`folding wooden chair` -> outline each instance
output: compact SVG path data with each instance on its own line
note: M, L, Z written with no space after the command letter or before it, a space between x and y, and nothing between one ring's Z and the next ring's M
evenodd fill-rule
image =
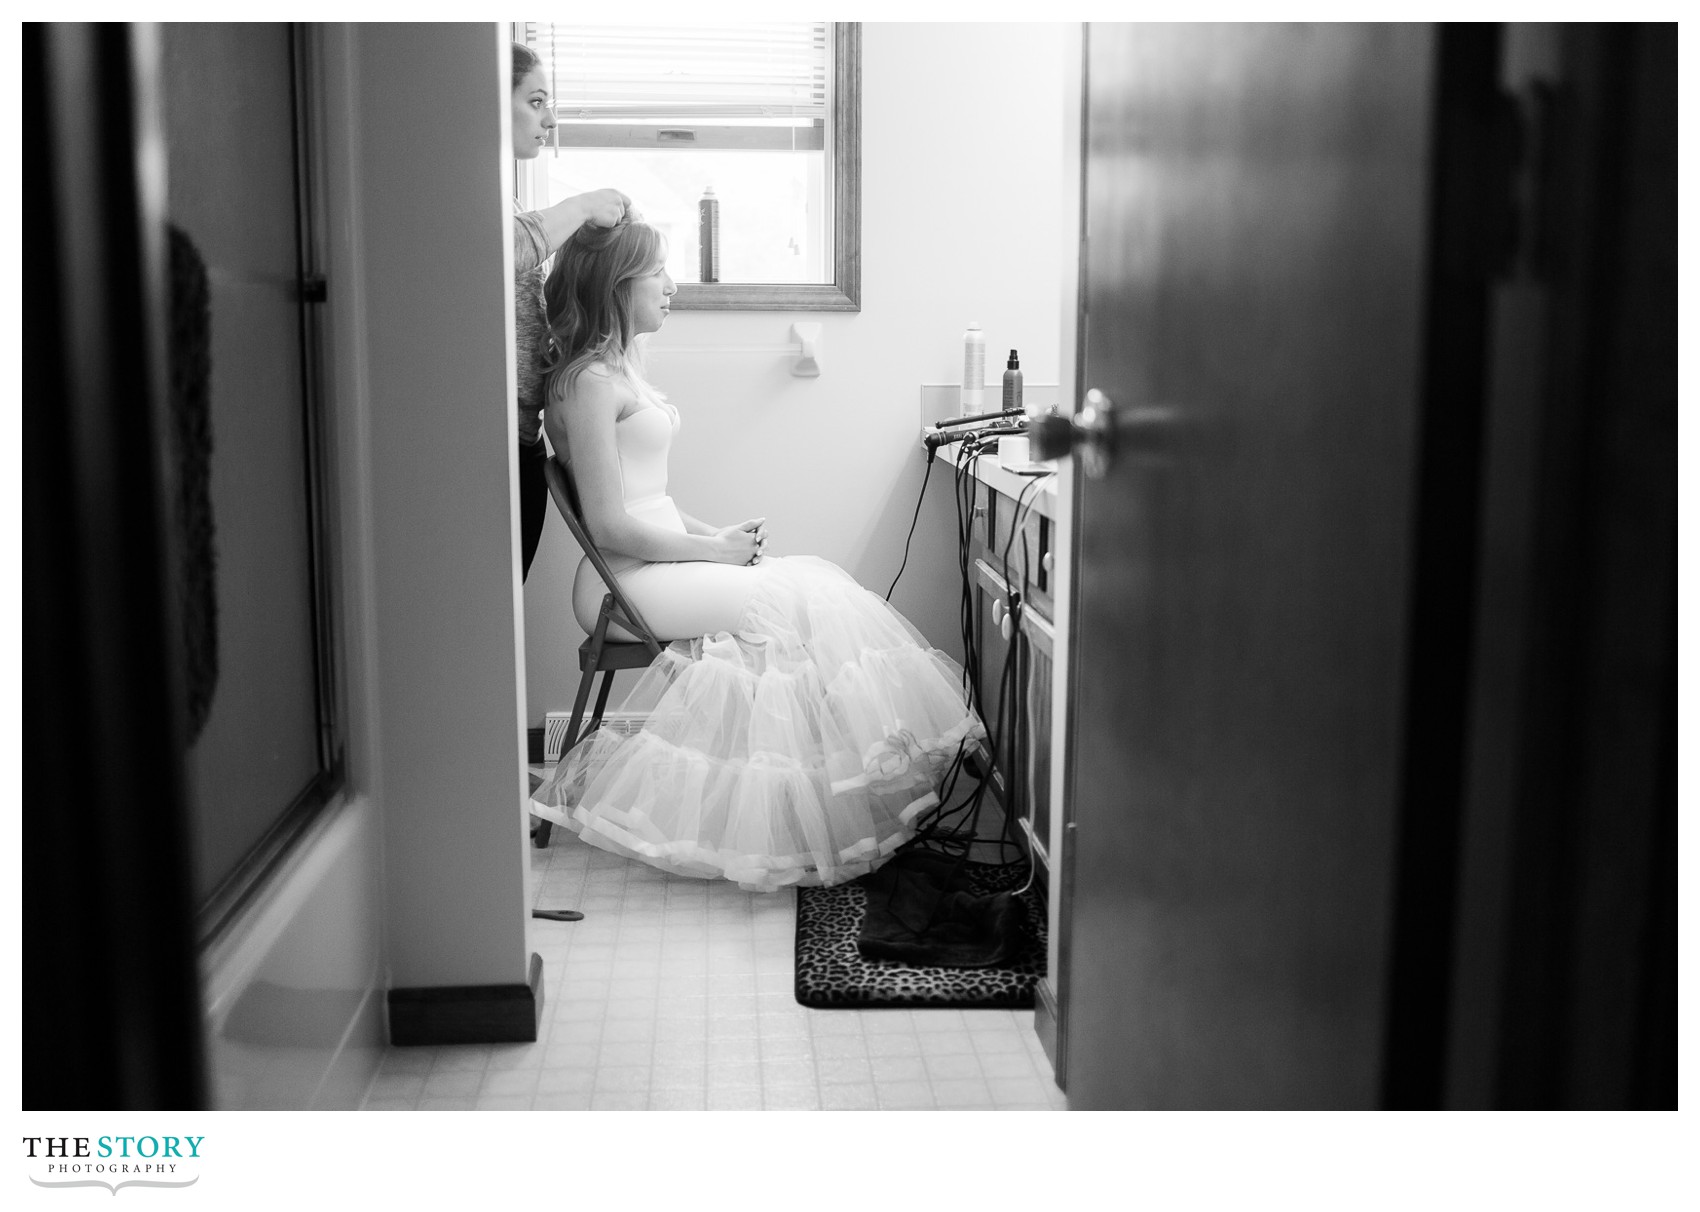
M608 588L593 629L579 648L581 676L569 728L560 752L563 758L577 743L600 726L615 671L645 668L660 654L663 646L643 619L640 612L620 588L606 560L592 540L584 524L575 487L566 466L554 456L546 461L546 478L551 497L573 536ZM580 728L593 679L599 671L603 676L591 718L581 734ZM531 834L536 848L548 847L553 823L540 819ZM610 638L607 632L612 622L639 639L631 642Z

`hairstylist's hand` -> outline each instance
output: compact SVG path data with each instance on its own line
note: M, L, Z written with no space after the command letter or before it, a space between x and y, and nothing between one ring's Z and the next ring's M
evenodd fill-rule
M592 191L578 196L574 200L580 203L586 216L585 223L601 227L609 227L619 223L630 207L630 198L619 190L610 188Z
M753 565L759 562L766 541L765 518L750 520L719 530L714 537L721 553L716 557L720 562Z

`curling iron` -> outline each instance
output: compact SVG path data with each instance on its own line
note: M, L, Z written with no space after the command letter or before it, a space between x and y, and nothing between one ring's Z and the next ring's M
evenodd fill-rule
M1027 432L1025 425L1016 426L1006 425L1002 426L990 426L978 429L963 429L953 433L941 432L942 426L938 426L924 434L923 440L930 457L939 447L973 436L1007 436L1020 435ZM1003 417L1009 414L999 414L987 414L991 417ZM962 418L966 421L972 418Z
M1000 411L963 416L934 423L934 428L940 430L974 423L982 421L998 420L1014 416L1025 416L1024 408L1018 407Z

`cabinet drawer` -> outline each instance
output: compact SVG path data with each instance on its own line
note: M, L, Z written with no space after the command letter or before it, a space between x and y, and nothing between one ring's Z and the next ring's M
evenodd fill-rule
M999 495L984 484L976 483L972 514L970 521L970 538L969 547L971 560L991 561L992 535L997 509L1001 502Z
M1049 620L1053 618L1052 553L1055 531L1052 521L1031 507L1031 499L1018 518L1017 501L1000 493L993 493L987 520L991 542L982 557L989 567L1002 576L1007 552L1009 582L1019 588L1026 573L1025 595L1029 606ZM1011 531L1019 521L1020 530L1011 542Z

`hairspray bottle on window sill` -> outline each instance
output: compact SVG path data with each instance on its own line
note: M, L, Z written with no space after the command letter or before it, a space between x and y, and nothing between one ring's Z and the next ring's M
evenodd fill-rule
M978 322L970 322L964 337L964 366L962 380L959 411L959 416L970 416L983 413L984 406L985 337Z
M714 283L719 281L720 273L719 241L719 205L712 186L708 186L699 202L700 281L704 283Z

